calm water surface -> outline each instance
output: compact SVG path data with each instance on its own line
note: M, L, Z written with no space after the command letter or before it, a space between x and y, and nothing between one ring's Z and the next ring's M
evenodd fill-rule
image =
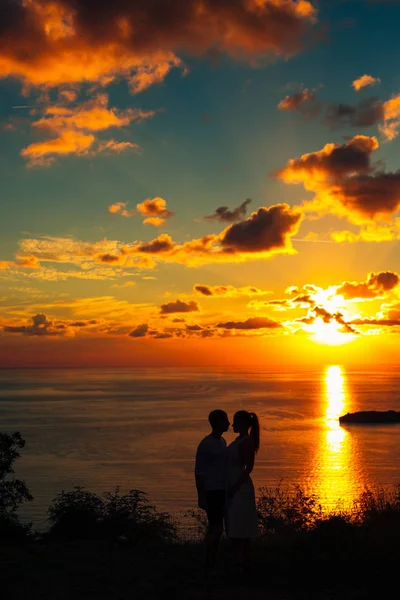
M39 526L43 526L47 507L54 495L62 489L70 490L74 485L82 485L96 492L109 491L119 484L124 491L134 487L146 491L158 507L179 515L194 505L196 497L193 482L193 459L198 442L208 432L207 415L214 408L223 408L231 417L235 411L243 408L257 412L260 418L262 442L253 478L256 487L296 483L318 494L326 507L332 507L339 499L349 504L366 485L392 485L400 483L400 425L339 427L338 416L349 411L400 409L400 376L394 372L348 372L342 367L333 365L314 372L276 373L259 369L240 371L236 369L126 369L0 370L0 409L1 431L20 430L27 443L16 468L17 476L25 479L35 498L24 512ZM235 437L231 431L226 434L228 443Z

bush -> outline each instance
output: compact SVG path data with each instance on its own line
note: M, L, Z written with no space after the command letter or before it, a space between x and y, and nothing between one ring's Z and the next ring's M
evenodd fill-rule
M139 490L130 490L126 495L120 495L118 486L113 493L107 492L105 496L103 527L107 537L124 536L131 540L136 539L159 541L171 541L175 539L176 535L176 528L169 514L162 512L158 512L154 506L150 504L145 493Z
M208 526L208 522L206 514L204 511L196 507L189 510L185 513L185 517L189 519L187 535L182 537L190 541L198 541L203 539L206 533Z
M49 532L50 536L60 539L76 540L81 539L89 540L98 539L113 540L123 537L130 541L172 541L176 535L176 528L170 516L166 513L158 512L154 506L150 504L145 494L138 490L131 490L125 495L120 495L118 486L113 493L108 492L104 494L104 499L82 487L76 487L70 492L61 491L56 497L48 510L51 527Z
M93 539L99 536L100 525L102 521L104 513L104 501L95 494L82 487L76 486L70 493L63 490L56 496L48 510L49 520L51 524L50 535L62 539Z
M18 508L25 502L34 500L28 489L24 481L11 477L14 473L14 463L20 456L18 449L25 447L25 442L19 432L16 432L11 435L4 433L0 433L0 539L10 541L20 541L30 535L31 525L24 525L20 523L17 514Z
M378 520L383 520L400 521L400 485L391 490L377 487L373 490L366 488L355 501L353 507L354 518L358 522L364 524L370 524Z
M260 532L262 536L275 533L290 532L296 532L309 530L316 526L323 518L323 514L322 507L316 494L307 494L297 485L293 486L293 492L288 488L283 488L279 485L275 488L260 488L260 494L257 501L257 509Z
M17 515L8 513L0 514L0 538L2 542L15 543L24 542L32 538L31 523L25 524L21 523Z

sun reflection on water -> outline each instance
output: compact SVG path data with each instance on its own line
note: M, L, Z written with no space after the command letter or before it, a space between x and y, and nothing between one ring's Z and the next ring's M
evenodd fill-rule
M339 426L339 416L342 414L346 404L346 395L344 375L340 366L330 366L326 371L325 379L327 403L326 414L327 436L327 444L330 451L334 454L340 453L342 444L345 439L347 432Z
M339 502L348 506L355 497L357 485L357 473L358 469L351 436L349 432L340 426L339 416L349 411L351 401L348 394L346 376L343 368L337 365L333 365L328 367L324 373L322 384L323 420L323 426L314 467L314 483L317 493L325 507L331 509Z

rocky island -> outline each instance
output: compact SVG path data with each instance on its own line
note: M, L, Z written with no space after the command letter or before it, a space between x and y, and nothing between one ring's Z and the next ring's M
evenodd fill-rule
M400 411L389 410L387 411L361 411L352 413L348 413L339 417L339 422L342 424L373 424L396 423L400 423Z

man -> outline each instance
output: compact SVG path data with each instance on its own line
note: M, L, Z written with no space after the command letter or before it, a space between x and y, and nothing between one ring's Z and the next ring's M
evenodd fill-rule
M197 449L195 465L195 476L198 495L198 506L206 512L208 521L208 529L205 537L206 555L206 567L210 572L214 569L218 552L220 539L223 531L223 525L225 501L226 455L226 441L222 436L229 428L230 424L226 412L222 410L213 410L208 417L212 431L200 443Z

